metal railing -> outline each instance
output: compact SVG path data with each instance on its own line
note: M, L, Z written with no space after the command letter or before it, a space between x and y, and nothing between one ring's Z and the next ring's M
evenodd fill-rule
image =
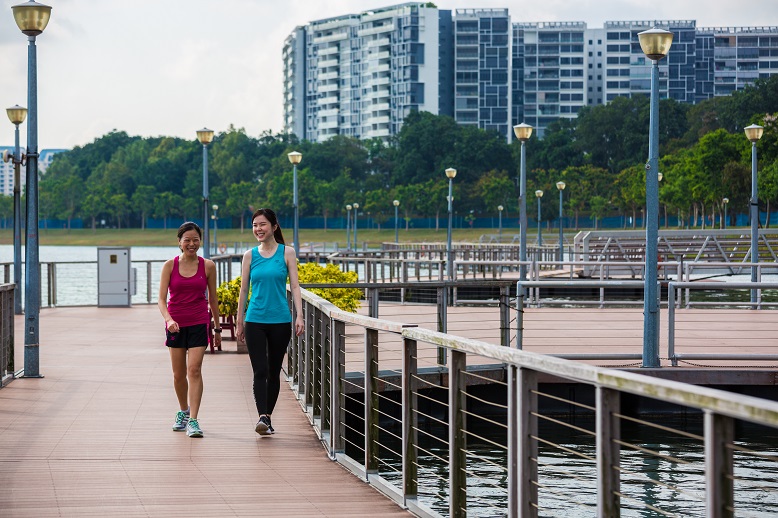
M15 284L0 284L0 387L4 386L11 379L15 376L14 339L14 296Z
M690 294L694 290L745 290L749 292L756 289L757 295L757 301L753 304L748 300L743 300L736 304L753 309L760 309L764 306L778 306L778 303L762 303L762 290L778 290L778 283L751 282L727 283L723 286L721 282L668 282L668 354L673 366L677 366L679 361L719 360L760 361L778 361L778 354L761 354L729 351L725 353L720 352L712 353L676 353L678 315L682 297L678 295L685 291L686 295L686 309L690 308L692 304ZM722 301L708 301L706 302L696 302L695 305L722 306ZM775 333L771 325L766 331L771 336Z
M330 457L418 516L464 516L468 514L522 516L588 514L607 517L619 516L621 512L714 516L759 515L778 504L778 484L773 476L757 477L749 469L775 474L778 457L773 449L743 444L742 423L753 423L774 435L778 425L778 403L721 391L592 366L341 311L325 300L303 291L306 332L290 345L287 368L289 383ZM661 402L702 418L698 427L675 426L665 417L650 418L632 411L636 395L639 401ZM580 400L540 384L539 377L550 376L588 388L590 397ZM446 368L426 368L420 364L419 349L424 345L447 349L449 359ZM503 377L491 379L467 363L481 357L503 366ZM575 444L558 439L548 428L555 427L584 439ZM565 407L570 420L548 408L548 404ZM657 495L668 491L671 498L659 501ZM493 390L486 395L478 389L486 384ZM675 436L670 443L658 436Z

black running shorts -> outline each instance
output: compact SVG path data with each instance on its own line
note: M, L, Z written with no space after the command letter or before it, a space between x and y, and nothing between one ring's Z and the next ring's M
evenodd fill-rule
M174 348L183 348L187 349L195 347L206 347L208 344L208 324L199 324L197 325L180 327L178 333L172 333L166 330L166 346Z

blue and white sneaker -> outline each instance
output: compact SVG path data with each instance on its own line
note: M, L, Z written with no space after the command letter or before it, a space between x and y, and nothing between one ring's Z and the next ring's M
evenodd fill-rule
M175 431L183 431L186 429L189 419L189 414L183 411L179 411L176 415L174 423L172 429Z
M199 426L198 420L190 417L186 426L186 432L188 437L197 438L203 438L203 433Z

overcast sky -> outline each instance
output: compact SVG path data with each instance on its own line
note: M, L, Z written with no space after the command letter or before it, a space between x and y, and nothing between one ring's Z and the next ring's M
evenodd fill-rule
M220 133L232 124L257 137L263 130L282 130L282 48L284 39L296 26L315 20L402 3L343 0L41 0L53 7L51 20L45 32L38 38L39 148L67 148L88 143L115 128L141 137L167 135L195 139L195 130L206 126ZM696 19L698 27L778 25L778 0L753 0L743 3L721 0L682 0L659 2L640 0L544 0L536 2L513 0L450 0L435 2L442 9L486 7L509 8L512 21L582 21L594 29L609 20ZM0 108L27 104L27 40L14 23L10 6L25 0L0 0ZM13 144L13 125L0 123L0 146ZM22 146L26 140L26 129L22 130Z

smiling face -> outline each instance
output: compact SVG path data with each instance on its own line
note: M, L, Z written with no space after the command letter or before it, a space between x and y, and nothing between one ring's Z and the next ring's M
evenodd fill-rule
M265 215L258 215L253 219L252 228L253 233L259 242L262 243L272 244L275 240L274 236L274 232L277 227L272 225Z
M182 234L179 240L179 245L183 253L188 256L196 256L201 244L201 239L199 234L195 229L186 231Z

